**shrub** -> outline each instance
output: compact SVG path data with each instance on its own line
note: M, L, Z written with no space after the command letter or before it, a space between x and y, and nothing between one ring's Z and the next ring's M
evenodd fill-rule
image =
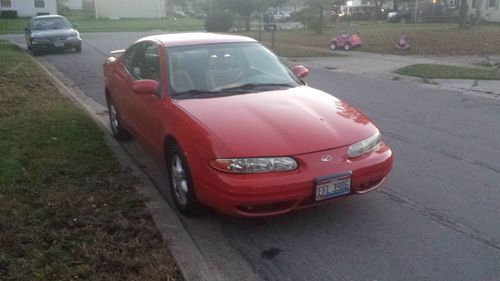
M222 14L214 15L207 17L205 21L205 27L206 31L211 32L225 32L232 28L233 24L233 18L231 14L225 13L227 14Z
M48 12L38 12L37 15L38 16L50 15L50 13Z
M17 10L3 10L5 11L0 11L0 17L3 18L10 19L14 19L18 17L18 15Z

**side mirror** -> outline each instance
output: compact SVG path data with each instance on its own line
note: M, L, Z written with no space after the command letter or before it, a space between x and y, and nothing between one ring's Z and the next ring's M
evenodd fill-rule
M159 89L159 84L157 81L153 80L138 80L132 83L132 92L139 95L158 95Z
M306 77L308 75L309 71L307 68L301 65L297 65L292 67L292 71L298 78L302 79Z

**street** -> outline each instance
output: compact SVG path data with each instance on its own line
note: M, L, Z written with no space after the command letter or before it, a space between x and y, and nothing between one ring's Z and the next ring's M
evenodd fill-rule
M234 280L245 280L244 271L224 266L239 263L249 267L264 280L450 280L475 280L494 281L500 279L500 122L500 99L468 95L457 92L437 90L425 85L418 85L336 72L326 69L312 67L306 82L311 86L328 92L358 108L374 120L395 155L394 167L383 189L362 196L345 198L323 206L269 219L249 220L236 219L209 212L199 218L182 218L183 222L210 265L223 275L232 276ZM105 103L102 64L110 50L125 48L137 39L150 33L83 33L83 53L52 53L37 58L54 66L84 92L101 104ZM139 164L143 166L160 190L167 190L165 177L158 164L133 142L123 145ZM22 36L12 36L7 38L23 44Z

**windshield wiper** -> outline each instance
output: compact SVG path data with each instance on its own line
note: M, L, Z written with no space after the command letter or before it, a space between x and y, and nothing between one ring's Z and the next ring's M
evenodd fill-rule
M180 92L172 93L171 95L172 97L187 96L196 96L211 95L218 94L221 92L219 91L209 91L203 90L191 89L191 90Z
M283 87L292 88L295 86L288 83L246 83L248 84L243 84L238 86L220 89L221 92L228 92L242 90L255 90L256 88L263 87Z

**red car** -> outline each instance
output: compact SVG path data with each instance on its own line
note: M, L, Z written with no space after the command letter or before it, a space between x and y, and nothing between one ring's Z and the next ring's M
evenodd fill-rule
M359 111L327 93L308 87L302 80L309 72L304 66L296 66L290 69L274 54L255 40L246 37L205 33L187 33L151 36L139 40L125 51L118 51L104 63L105 86L112 131L116 139L125 140L133 136L164 163L169 176L169 184L176 207L185 215L193 215L200 211L202 204L229 215L252 217L279 215L295 209L317 205L341 197L369 192L381 186L392 167L392 154L375 125Z

